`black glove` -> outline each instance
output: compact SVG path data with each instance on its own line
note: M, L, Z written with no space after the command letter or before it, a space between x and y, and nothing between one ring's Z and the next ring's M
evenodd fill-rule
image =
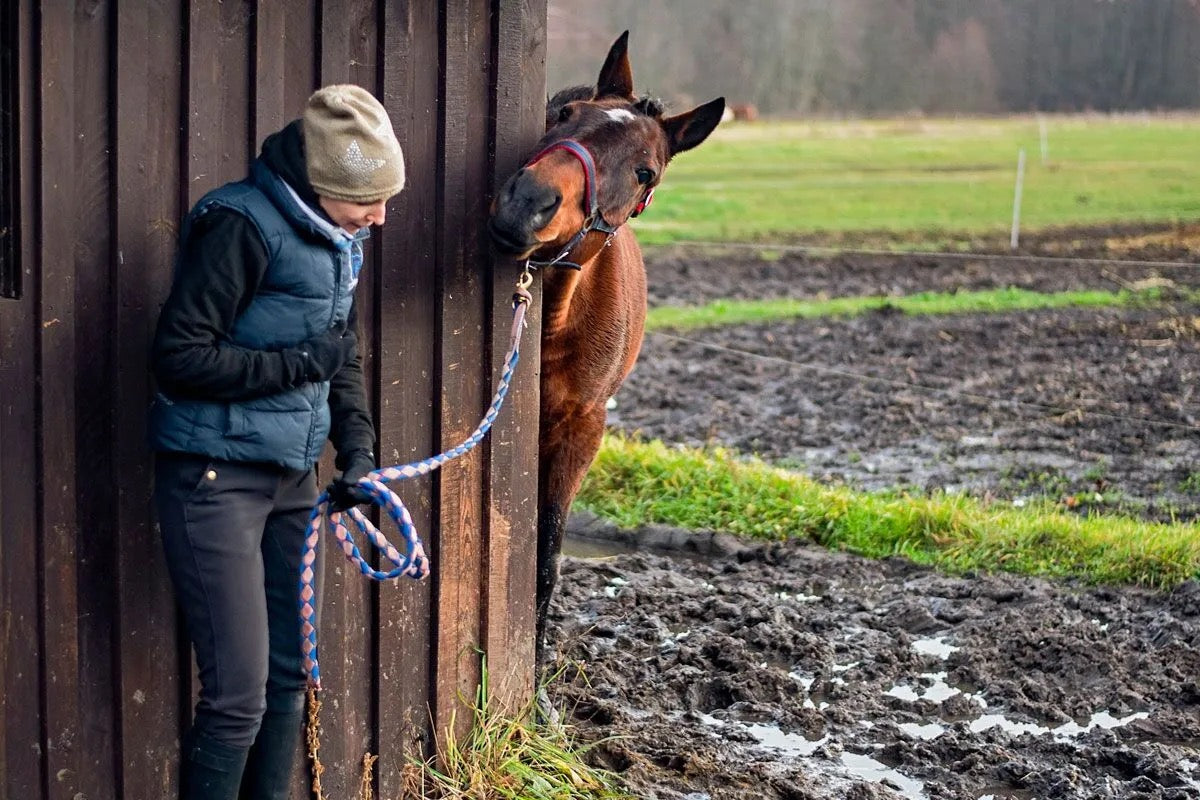
M304 360L304 375L311 382L327 381L333 378L344 365L355 356L357 344L357 339L353 330L343 330L339 328L331 328L326 332L303 343L297 348Z
M325 489L328 495L330 512L344 512L357 505L374 501L362 486L357 485L359 480L364 477L375 468L374 454L366 451L356 451L348 460L347 465L340 476Z

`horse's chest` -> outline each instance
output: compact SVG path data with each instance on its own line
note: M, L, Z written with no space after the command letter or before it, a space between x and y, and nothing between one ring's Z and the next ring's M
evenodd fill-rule
M543 379L555 384L554 395L573 397L585 403L605 400L614 393L631 369L641 345L643 319L634 319L624 315L613 315L608 317L583 320L544 338L542 342Z

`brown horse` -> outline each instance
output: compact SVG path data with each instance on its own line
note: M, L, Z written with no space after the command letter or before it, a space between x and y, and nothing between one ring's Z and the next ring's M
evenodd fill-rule
M642 342L646 308L646 278L642 254L632 231L623 224L645 207L672 156L699 145L719 123L725 105L722 97L677 116L664 116L661 102L634 96L625 31L611 47L595 87L573 87L559 92L547 102L547 131L530 161L503 184L492 207L489 231L497 251L544 266L539 455L539 511L537 571L537 653L542 660L547 613L557 574L566 516L586 472L599 450L606 420L606 405L633 367Z

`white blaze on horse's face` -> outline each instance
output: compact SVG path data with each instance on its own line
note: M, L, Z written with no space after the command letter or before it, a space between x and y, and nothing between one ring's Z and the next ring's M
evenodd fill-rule
M635 119L635 115L631 111L624 109L610 109L605 112L610 119L617 122L630 122Z

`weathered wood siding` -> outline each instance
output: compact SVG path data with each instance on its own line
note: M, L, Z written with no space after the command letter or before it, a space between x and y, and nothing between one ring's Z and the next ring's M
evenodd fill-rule
M288 0L193 0L185 3L16 0L20 295L0 302L0 798L138 798L175 796L179 734L188 722L196 688L192 659L174 607L151 507L151 458L146 446L146 410L152 390L146 357L157 313L168 287L179 219L204 191L243 175L262 138L299 114L310 91L329 82L356 82L383 98L405 151L409 182L369 244L367 276L358 290L364 320L367 379L385 464L421 459L465 438L485 409L507 339L515 264L491 262L482 225L493 189L518 165L540 133L543 113L546 0ZM377 587L330 554L321 619L325 785L332 797L357 797L358 763L364 750L379 753L377 791L382 798L402 798L401 770L408 756L424 754L463 694L472 696L485 655L493 684L506 698L524 698L532 687L538 337L528 333L512 394L488 442L430 478L399 487L434 558L433 580Z

